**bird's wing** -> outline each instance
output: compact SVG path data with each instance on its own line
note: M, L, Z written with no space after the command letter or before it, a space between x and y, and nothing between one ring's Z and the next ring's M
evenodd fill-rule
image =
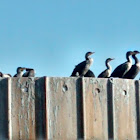
M129 71L123 76L123 78L132 79L134 79L136 77L140 70L138 67L135 66L137 65L133 65Z
M122 78L123 75L126 70L127 68L128 70L128 66L126 61L125 63L124 63L120 65L112 72L111 77L117 77Z
M74 68L84 68L86 65L86 61L84 61L82 62L75 66L77 67Z
M99 78L108 78L108 73L107 69L105 70L98 75Z
M77 71L78 72L80 76L82 72L86 65L86 61L84 61L82 62L75 66L75 67L71 75L72 76L76 76Z
M90 70L88 70L88 72L83 76L86 77L95 77L94 73Z
M17 74L16 74L12 77L17 77Z

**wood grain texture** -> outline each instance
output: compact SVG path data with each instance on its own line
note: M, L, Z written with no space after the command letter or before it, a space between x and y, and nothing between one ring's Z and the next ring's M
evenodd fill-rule
M77 123L78 119L78 115L81 115L77 113L77 94L81 94L78 84L76 78L58 78L54 77L56 78L47 78L46 81L46 99L47 117L46 115L47 121L47 133L48 139L59 139L64 140L68 139L71 140L78 139L78 128L79 128Z
M136 140L137 138L137 129L136 110L135 85L133 80L113 79L113 109L114 115L113 113L114 121L114 140Z
M34 79L30 78L12 78L11 83L11 95L9 101L9 105L11 110L10 121L10 127L9 125L11 132L10 130L11 139L14 140L35 140L35 102L34 83Z
M101 140L113 139L116 140L135 140L140 139L140 81L112 78L108 79L92 78L61 78L53 77L31 78L18 78L0 78L0 140L8 140L6 139L15 140L42 140L46 139L57 140L78 140L76 139Z
M84 133L85 139L106 140L108 139L108 127L107 110L107 80L105 79L86 78L85 78L83 80L83 99L84 117Z

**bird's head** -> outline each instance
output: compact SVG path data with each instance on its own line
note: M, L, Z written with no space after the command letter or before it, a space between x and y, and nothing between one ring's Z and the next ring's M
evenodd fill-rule
M133 56L134 55L139 54L140 52L136 50L132 52L134 52Z
M128 51L126 54L127 58L128 57L131 55L136 54L132 51Z
M86 60L90 55L91 55L96 52L87 52L85 55Z
M109 62L115 59L113 58L109 58L105 61L108 62Z
M30 68L26 68L26 71L32 71L33 70L34 72L34 69Z
M17 73L20 72L24 71L26 68L22 67L18 67L17 69Z
M140 52L136 50L132 52L134 52L134 55L133 53L132 58L136 59L135 58L135 55L139 54Z

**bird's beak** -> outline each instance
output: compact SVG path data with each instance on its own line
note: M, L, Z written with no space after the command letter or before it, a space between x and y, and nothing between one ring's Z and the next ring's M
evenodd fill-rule
M138 53L132 52L131 56L132 55L136 54Z
M96 52L91 52L90 56L91 55L95 53Z
M111 60L114 60L116 58L111 58Z
M140 54L140 52L139 51L135 52L136 51L132 52L132 55L135 55Z
M26 70L27 69L23 67L22 70Z
M34 70L31 68L26 68L26 70Z

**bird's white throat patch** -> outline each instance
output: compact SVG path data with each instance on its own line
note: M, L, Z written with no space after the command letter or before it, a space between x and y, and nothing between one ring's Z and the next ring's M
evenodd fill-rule
M140 68L140 63L139 61L136 65L136 66Z

